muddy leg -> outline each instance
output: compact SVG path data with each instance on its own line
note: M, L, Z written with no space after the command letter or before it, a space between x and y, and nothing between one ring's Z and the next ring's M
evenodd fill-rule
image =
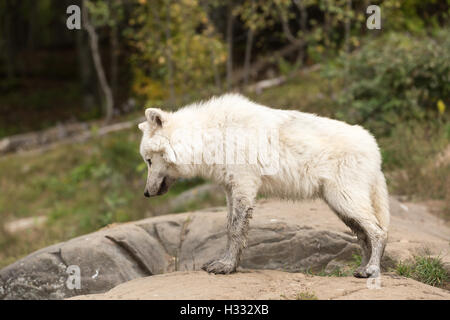
M377 276L380 272L380 262L387 239L387 232L383 230L379 227L375 216L373 213L373 209L368 196L361 196L361 190L354 192L347 190L340 189L334 186L330 187L324 191L324 200L328 203L331 208L339 217L357 236L363 252L361 265L354 273L355 277L365 277Z
M249 220L251 217L253 210L253 198L242 196L236 197L232 196L231 199L232 206L228 213L228 221L227 225L228 231L228 237L227 248L224 256L220 259L211 261L203 265L202 269L210 273L223 274L231 273L235 271L239 263L243 248L247 246L247 235L249 227ZM227 198L230 196L228 193Z
M364 233L360 233L358 234L357 235L358 239L358 243L361 247L361 258L362 256L361 263L361 267L365 267L370 259L371 253L370 243L369 243L367 238L365 234ZM356 233L356 231L354 230L352 231Z
M383 255L387 240L387 233L380 228L376 225L369 225L364 227L366 227L370 236L370 245L371 253L370 258L366 266L362 266L355 271L354 275L357 277L364 277L362 278L371 277L375 277L379 275L381 271L380 267L382 255Z

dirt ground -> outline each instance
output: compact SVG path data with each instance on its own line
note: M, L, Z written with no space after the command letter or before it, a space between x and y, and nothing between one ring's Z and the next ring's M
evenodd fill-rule
M104 299L173 300L191 299L198 300L223 299L329 299L356 299L360 300L385 299L411 299L415 300L428 299L450 299L450 292L445 290L429 286L411 279L401 277L391 273L382 274L378 283L373 279L359 279L352 277L324 277L270 270L240 270L239 272L229 275L212 275L202 271L176 272L138 279L122 284L105 293L73 297L72 299Z

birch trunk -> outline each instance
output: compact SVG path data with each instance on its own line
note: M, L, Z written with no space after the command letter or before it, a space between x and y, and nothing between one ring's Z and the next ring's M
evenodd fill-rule
M86 5L86 0L83 0L82 6L83 18L83 25L88 34L89 38L90 47L95 68L99 81L101 89L103 93L105 102L105 120L107 123L111 121L113 115L114 107L114 102L112 92L106 78L104 69L102 65L101 57L98 44L98 36L94 28L89 19L88 12Z

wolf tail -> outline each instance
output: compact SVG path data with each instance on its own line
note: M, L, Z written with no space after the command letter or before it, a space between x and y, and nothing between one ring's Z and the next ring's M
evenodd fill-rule
M385 231L387 231L389 227L390 221L390 216L388 195L386 182L383 173L380 171L375 180L375 182L372 187L372 193L371 197L372 205L374 209L374 213L378 221L379 226Z

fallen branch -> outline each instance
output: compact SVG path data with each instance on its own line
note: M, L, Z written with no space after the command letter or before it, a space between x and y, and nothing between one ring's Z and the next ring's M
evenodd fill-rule
M310 67L302 69L297 72L293 72L288 75L284 76L284 75L279 77L263 80L251 85L246 88L247 91L254 92L258 94L262 93L263 90L274 87L278 86L284 83L295 76L297 76L299 73L303 75L317 70L321 68L319 64L315 64Z
M95 123L88 124L86 123L80 123L63 126L62 125L39 132L35 132L8 137L0 140L0 155L16 152L20 152L33 150L37 152L48 150L57 146L69 143L84 141L94 136L102 136L111 133L131 128L146 119L142 117L134 120L108 125L93 131Z

